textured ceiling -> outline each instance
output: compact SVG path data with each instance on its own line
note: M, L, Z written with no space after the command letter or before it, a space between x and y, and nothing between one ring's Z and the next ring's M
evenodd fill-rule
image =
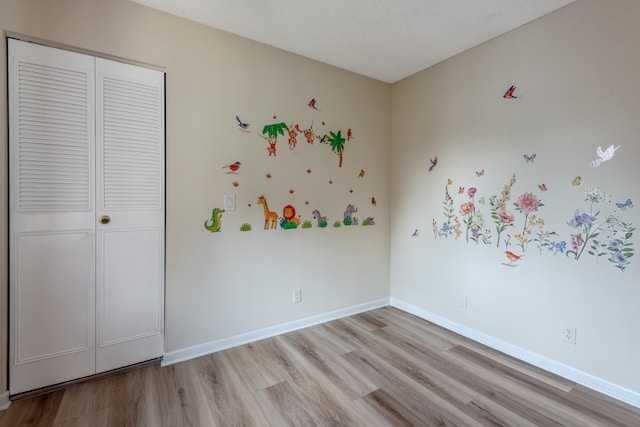
M253 40L389 83L395 82L571 3L576 0L130 0L137 3L194 21Z

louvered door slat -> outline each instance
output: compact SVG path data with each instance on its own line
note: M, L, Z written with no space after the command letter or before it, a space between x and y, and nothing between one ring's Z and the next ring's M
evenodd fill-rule
M27 59L19 59L16 67L17 75L18 152L17 156L18 202L17 210L22 212L77 211L87 211L92 209L92 143L93 121L91 99L87 92L93 77L86 71L36 63Z
M141 209L158 210L161 205L162 172L160 163L162 146L161 119L158 107L161 101L160 88L143 83L105 75L102 81L103 95L103 135L102 158L103 178L102 207L106 209Z

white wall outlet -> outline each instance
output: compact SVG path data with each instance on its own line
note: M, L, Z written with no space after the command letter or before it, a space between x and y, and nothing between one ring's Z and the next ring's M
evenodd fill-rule
M561 331L561 337L562 341L563 341L570 344L576 345L576 334L577 332L576 327L569 325L563 325Z
M234 195L225 195L224 198L224 209L227 211L235 211L236 207L236 196Z
M302 301L301 288L295 288L293 291L293 302L294 304L301 303Z

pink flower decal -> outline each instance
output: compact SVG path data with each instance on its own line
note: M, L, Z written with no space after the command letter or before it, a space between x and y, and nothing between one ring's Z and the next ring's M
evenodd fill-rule
M499 213L499 218L503 223L508 225L512 225L515 219L514 215L510 212L505 210L501 210Z
M465 216L471 214L474 210L474 206L472 202L467 202L460 205L460 211L461 215Z
M584 241L581 235L572 235L574 234L570 235L571 239L571 244L574 251L578 251L583 245Z
M476 193L478 188L472 187L468 189L467 192L470 197L473 197Z
M518 197L517 204L518 209L523 213L527 215L533 212L537 212L540 205L540 201L534 194L530 193L524 193Z

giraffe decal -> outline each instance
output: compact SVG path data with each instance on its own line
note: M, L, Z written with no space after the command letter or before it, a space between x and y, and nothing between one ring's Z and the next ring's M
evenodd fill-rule
M264 195L261 195L258 199L258 204L262 204L263 206L265 220L264 227L265 230L270 228L275 229L277 228L277 224L278 216L276 212L269 210L268 206L267 201Z

